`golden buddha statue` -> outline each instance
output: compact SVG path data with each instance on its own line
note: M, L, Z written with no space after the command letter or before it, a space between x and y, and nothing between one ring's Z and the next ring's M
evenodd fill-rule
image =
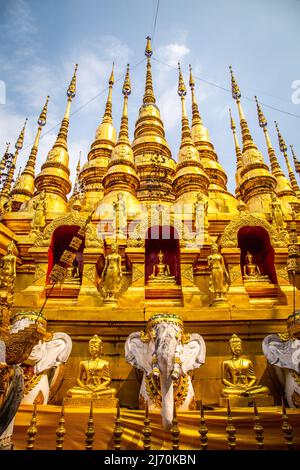
M149 277L148 284L159 283L169 283L176 284L176 281L175 276L170 275L170 270L169 265L164 262L165 256L161 249L157 256L157 260L158 262L153 265L153 269L152 273Z
M47 206L45 197L45 193L44 191L40 193L39 197L33 200L33 208L35 212L34 213L31 224L32 230L33 233L42 231L45 227L46 223L46 218Z
M118 253L118 246L116 242L111 243L111 254L108 254L105 258L105 263L104 268L101 275L102 283L102 291L105 302L115 302L118 291L119 292L122 275L121 261L121 257Z
M76 259L73 264L67 268L67 273L64 282L64 284L79 286L80 286L80 274L78 265Z
M225 386L222 391L222 397L254 397L258 395L269 396L269 390L267 386L257 385L257 379L254 373L253 365L251 360L241 357L242 351L242 340L235 334L233 334L229 341L230 350L232 354L231 359L224 361L222 365L222 381Z
M0 287L4 288L11 292L13 291L16 277L16 257L13 253L15 245L12 240L7 247L7 252L2 258L0 264Z
M90 358L87 360L80 361L79 369L76 382L76 386L67 391L67 398L79 398L91 400L102 398L107 398L114 399L117 391L113 388L109 388L111 381L109 362L101 358L102 352L102 340L98 335L94 335L89 342L89 348Z
M253 256L251 253L247 252L246 257L245 256L246 263L243 268L243 277L244 281L249 282L266 282L270 283L269 277L265 275L262 275L259 266L254 263L253 262Z
M226 302L225 295L229 287L230 280L228 272L225 265L223 256L218 252L218 245L214 242L211 247L211 254L207 257L208 262L208 266L211 271L209 285L209 290L213 293L215 297L213 301L213 305L217 305Z

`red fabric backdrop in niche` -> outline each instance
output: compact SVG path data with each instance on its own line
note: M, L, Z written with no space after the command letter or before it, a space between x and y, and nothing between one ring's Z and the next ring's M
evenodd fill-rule
M76 235L80 228L79 226L60 226L53 232L51 242L48 253L48 261L47 282L49 282L49 276L51 272L53 265L58 262L64 251L64 250L68 248L73 237ZM76 255L76 261L79 267L80 275L82 275L83 267L83 254L84 242L79 249Z
M148 229L146 241L146 252L145 273L146 283L153 271L153 267L158 261L157 255L161 249L165 256L164 262L170 266L170 275L175 276L178 284L180 283L180 252L178 234L175 228L171 226L154 226Z
M241 269L243 274L243 268L246 263L246 255L248 250L253 256L253 262L258 265L263 275L268 275L273 284L277 284L277 278L274 263L274 250L271 245L269 235L265 229L261 227L257 227L245 226L238 231L238 246L241 250Z

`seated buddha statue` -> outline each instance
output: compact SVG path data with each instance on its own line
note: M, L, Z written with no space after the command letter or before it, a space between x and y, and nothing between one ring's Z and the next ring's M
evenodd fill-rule
M64 284L80 286L80 274L78 265L76 261L76 259L73 264L67 268L67 274L64 281Z
M175 276L170 275L170 270L169 265L164 262L165 257L162 251L160 250L157 256L157 260L158 262L153 265L153 269L152 273L149 277L148 284L155 283L170 283L175 284L176 282Z
M268 387L257 384L257 379L254 373L253 365L251 360L241 357L242 351L242 340L234 333L229 341L230 350L232 355L231 359L224 361L222 365L222 381L225 386L222 390L222 396L227 398L234 397L254 397L260 395L269 396L269 391Z
M98 335L94 335L89 342L89 348L90 358L87 360L80 361L79 369L76 382L76 386L68 390L67 397L72 398L98 399L99 398L114 398L116 393L115 389L109 387L111 380L109 362L101 358L102 352L102 340Z
M270 282L269 277L265 275L262 274L259 267L254 263L253 262L253 256L251 253L247 252L245 260L246 260L246 263L243 268L243 277L245 281L254 282Z

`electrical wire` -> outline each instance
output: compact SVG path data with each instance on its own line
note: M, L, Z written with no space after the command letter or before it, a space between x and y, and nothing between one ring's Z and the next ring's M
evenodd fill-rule
M154 40L156 29L157 20L159 8L160 0L157 0L157 3L155 15L154 23L152 31L152 37L151 35L152 41L152 47L154 43Z
M193 77L198 80L212 86L227 92L231 94L232 90L229 88L224 87L218 84L198 76L193 74ZM265 103L261 101L258 102L265 107L269 108L284 114L300 119L300 115L286 111L281 109ZM174 66L160 60L155 57L152 57L155 61L159 63L177 71L177 67ZM242 95L242 99L243 98L254 103L256 101L252 98L246 95Z

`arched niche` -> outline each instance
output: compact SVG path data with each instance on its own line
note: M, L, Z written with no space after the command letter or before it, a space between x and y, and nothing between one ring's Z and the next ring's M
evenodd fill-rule
M177 283L180 284L180 253L179 238L177 230L172 226L162 226L156 225L149 228L146 233L145 240L145 276L146 284L153 271L153 267L157 262L159 252L161 249L165 256L165 263L169 265L171 276L175 276Z
M49 248L48 253L48 260L47 283L49 280L49 276L54 264L58 262L64 251L64 250L68 250L72 239L78 232L81 226L73 225L63 225L58 227L53 231ZM76 256L74 263L78 266L80 275L82 278L83 266L83 250L85 246L85 239L77 251Z
M277 284L277 279L274 261L274 250L271 244L269 234L265 228L258 226L244 226L238 230L238 246L241 251L241 271L243 274L243 269L246 262L246 255L248 250L253 256L253 262L258 265L262 274L267 275L273 284Z

